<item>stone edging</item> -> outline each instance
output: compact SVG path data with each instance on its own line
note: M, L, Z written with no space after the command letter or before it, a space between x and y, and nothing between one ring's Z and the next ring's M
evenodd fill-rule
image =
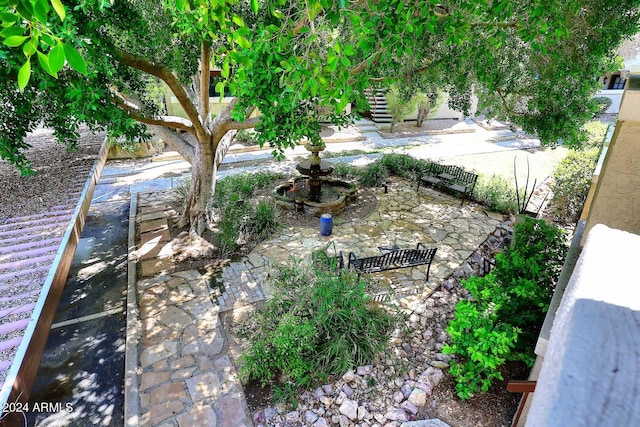
M475 129L471 128L467 128L465 129L453 129L431 130L427 130L417 133L404 135L392 134L388 132L380 130L376 132L383 138L386 139L397 139L416 138L425 136L438 135L449 135L456 134L475 133Z
M139 415L140 411L139 390L138 371L137 367L138 361L138 345L141 332L140 327L140 320L136 292L136 263L135 258L132 252L135 248L135 231L138 194L133 192L130 201L130 207L128 237L128 262L127 301L125 359L124 400L124 417L125 425L129 427L134 427L139 425Z

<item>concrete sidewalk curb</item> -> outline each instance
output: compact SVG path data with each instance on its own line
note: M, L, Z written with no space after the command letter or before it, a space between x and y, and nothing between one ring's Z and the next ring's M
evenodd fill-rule
M255 145L257 146L252 146L240 148L230 148L227 153L228 157L236 154L248 154L246 153L264 154L271 157L272 148L266 148ZM357 142L366 141L367 138L361 134L358 136L347 136L340 138L323 138L325 144L339 144L351 142ZM182 160L183 158L180 154L170 149L169 151L149 158L151 162L160 162ZM303 147L304 143L300 142L299 146Z
M140 402L139 397L138 364L138 346L141 333L140 319L136 293L136 262L133 256L133 252L135 249L135 232L138 197L138 193L132 193L130 200L129 227L128 238L128 273L126 327L125 362L124 395L124 414L125 426L139 426Z

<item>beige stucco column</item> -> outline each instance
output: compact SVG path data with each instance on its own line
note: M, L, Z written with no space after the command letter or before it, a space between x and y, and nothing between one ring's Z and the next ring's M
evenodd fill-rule
M640 235L640 68L632 70L622 100L618 120L613 137L605 157L601 172L597 182L592 203L589 212L584 237L597 224L604 224L610 227L635 233Z

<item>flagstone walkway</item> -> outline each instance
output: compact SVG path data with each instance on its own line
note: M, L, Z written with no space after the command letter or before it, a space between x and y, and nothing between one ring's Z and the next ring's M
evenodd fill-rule
M210 286L211 277L196 270L176 271L171 261L172 250L167 221L168 201L175 194L168 192L139 194L137 210L138 245L136 253L138 269L137 293L141 324L138 353L140 424L152 426L189 426L198 425L231 427L252 426L251 417L235 367L226 352L227 345L219 318L219 313L253 304L265 298L269 291L263 288L263 279L273 265L286 263L296 259L308 264L312 252L332 242L338 251L353 251L359 256L377 255L377 246L396 245L401 248L415 247L418 242L438 248L427 283L422 266L375 274L376 286L375 293L387 295L398 304L405 305L417 299L426 299L502 222L503 216L486 212L481 206L466 202L460 207L460 200L429 189L416 190L414 185L398 178L390 178L387 194L378 189L379 208L368 217L341 223L338 217L331 236L320 236L319 228L289 227L272 239L262 243L246 256L223 267L221 275L223 290L220 296Z

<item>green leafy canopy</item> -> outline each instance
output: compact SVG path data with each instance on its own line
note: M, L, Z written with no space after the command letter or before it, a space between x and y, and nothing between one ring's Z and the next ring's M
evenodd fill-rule
M84 121L93 127L108 126L113 136L125 135L131 139L145 134L145 127L134 122L163 124L163 105L152 96L159 81L175 76L185 93L173 93L186 103L189 98L195 112L202 109L194 82L203 58L221 73L216 89L221 93L228 87L237 99L232 118L241 123L251 110L262 113L256 128L260 142L273 146L275 155L304 138L319 143L318 111L329 112L321 117L338 124L348 123L347 104L352 103L355 111L366 108L364 89L376 84L386 85L393 82L433 95L435 88L448 91L450 107L470 113L472 93L479 95L479 110L487 116L512 121L549 143L578 140L580 127L597 108L591 97L596 88L595 78L613 64L611 53L621 40L637 32L639 0L571 0L466 2L438 1L335 2L330 0L201 0L112 2L103 0L0 0L0 60L3 66L3 80L17 84L22 96L6 95L13 87L3 83L2 102L29 102L34 116L22 121L7 118L0 136L2 157L18 165L26 165L20 140L40 120L55 128L63 141L73 141L78 124ZM202 130L193 131L202 144L206 138Z

